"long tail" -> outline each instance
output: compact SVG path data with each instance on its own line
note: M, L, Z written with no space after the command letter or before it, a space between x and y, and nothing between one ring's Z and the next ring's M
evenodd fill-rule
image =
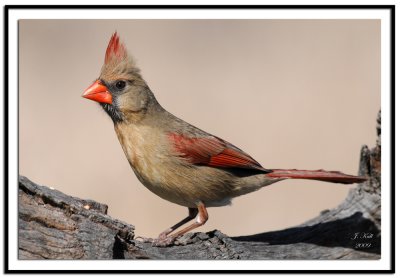
M365 177L349 175L342 173L338 171L326 171L321 169L319 170L308 170L286 169L271 169L272 172L265 174L269 177L274 178L281 178L302 179L306 179L323 181L327 182L347 184L356 183L360 183L365 181L368 179Z

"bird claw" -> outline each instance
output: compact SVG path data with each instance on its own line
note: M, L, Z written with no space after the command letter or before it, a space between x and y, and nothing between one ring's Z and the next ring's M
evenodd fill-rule
M135 238L135 240L138 240L144 243L152 243L150 244L154 247L166 247L170 246L174 244L176 238L174 237L160 237L155 239L138 236L138 237Z
M175 239L174 237L168 237L164 238L158 238L153 240L152 245L152 246L157 247L166 247L174 245Z
M138 236L134 238L134 240L139 241L145 243L151 242L153 239L140 236Z

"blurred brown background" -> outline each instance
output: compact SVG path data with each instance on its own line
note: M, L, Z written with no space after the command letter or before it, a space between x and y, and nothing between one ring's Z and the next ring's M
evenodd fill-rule
M81 94L99 74L108 40L115 29L119 32L128 49L136 58L144 76L161 104L169 111L191 123L232 143L246 151L266 168L286 168L338 170L351 174L357 174L361 144L373 145L375 141L375 119L380 106L380 20L20 20L19 25L19 172L40 184L51 186L73 196L92 199L108 204L110 215L136 225L137 235L154 236L187 215L187 209L165 201L154 195L138 182L125 157L114 132L111 121L98 104L81 98ZM264 232L296 225L318 215L321 210L333 208L345 198L351 186L310 181L284 181L250 194L234 199L233 206L209 209L210 219L201 231L219 229L229 235L243 235Z

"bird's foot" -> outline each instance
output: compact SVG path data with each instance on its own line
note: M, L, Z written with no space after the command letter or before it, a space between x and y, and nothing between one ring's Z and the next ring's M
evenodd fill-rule
M161 236L155 239L151 238L147 238L139 236L135 238L135 240L139 240L144 243L151 243L153 247L166 247L174 245L174 244L176 237L161 237Z
M159 238L161 237L158 238L153 240L152 245L152 246L159 247L164 247L173 246L176 238L174 237Z

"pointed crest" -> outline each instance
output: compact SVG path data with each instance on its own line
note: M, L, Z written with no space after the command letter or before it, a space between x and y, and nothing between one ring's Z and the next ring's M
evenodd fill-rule
M120 40L118 35L117 32L114 32L110 40L106 51L104 63L109 63L110 61L115 59L120 60L124 59L127 55L127 53L126 49L124 45Z

